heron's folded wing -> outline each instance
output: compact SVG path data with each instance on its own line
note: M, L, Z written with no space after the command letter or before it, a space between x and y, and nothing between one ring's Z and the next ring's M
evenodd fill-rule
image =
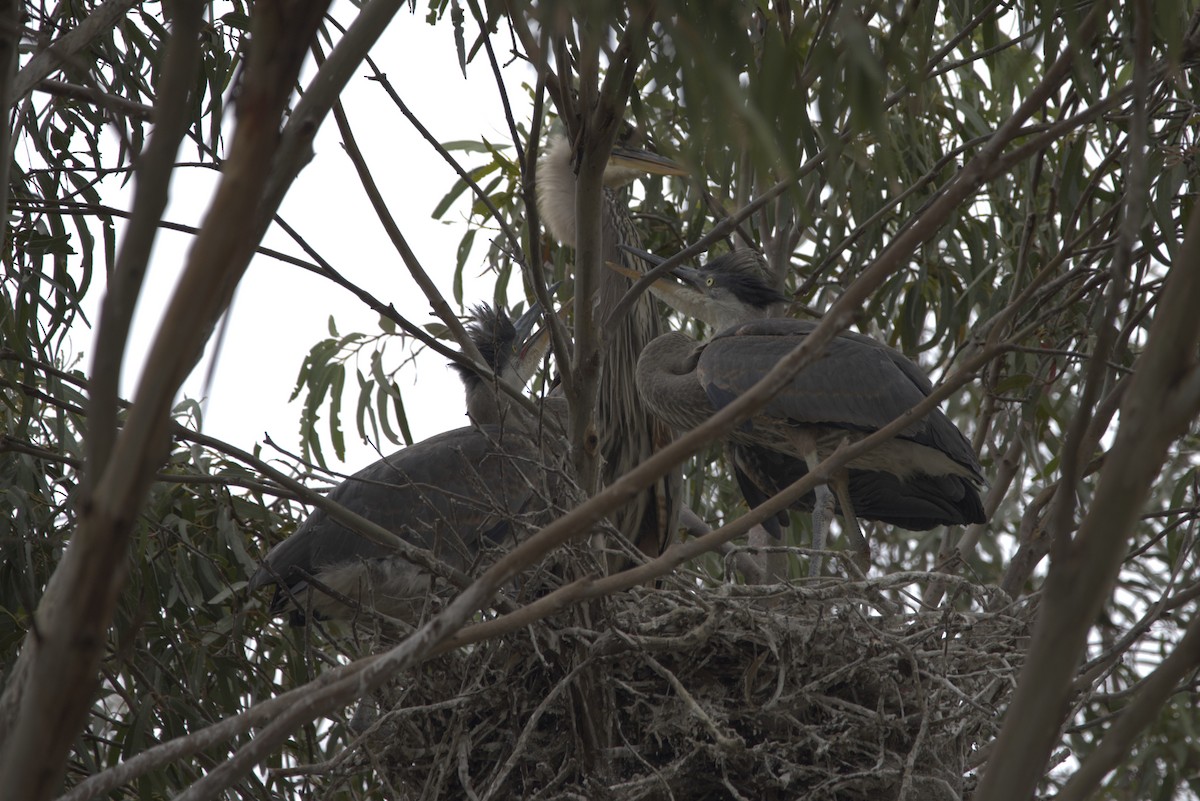
M536 486L530 474L537 468L537 451L523 436L503 435L493 426L461 428L439 434L370 464L331 490L328 497L416 546L434 550L440 557L460 566L469 563L481 540L499 530L497 526L525 509ZM392 549L357 534L317 508L291 536L274 547L249 582L252 590L281 577L292 587L289 575L311 574L334 565L386 556Z
M925 393L902 372L883 349L844 338L836 338L778 394L764 406L761 413L800 424L816 424L870 431L882 427L925 397ZM763 331L746 325L716 335L707 345L699 360L697 376L718 409L747 391L806 338L811 329ZM915 424L909 428L915 433L919 426Z
M879 430L925 398L932 387L920 369L895 350L865 336L854 334L837 336L812 363L801 370L788 386L765 405L760 414L802 425L819 425L865 432ZM816 325L807 321L768 319L743 324L720 333L706 345L695 372L715 408L719 409L744 393L809 335ZM957 428L937 409L908 425L899 436L904 439L942 451L959 463L978 473L978 464L969 443Z

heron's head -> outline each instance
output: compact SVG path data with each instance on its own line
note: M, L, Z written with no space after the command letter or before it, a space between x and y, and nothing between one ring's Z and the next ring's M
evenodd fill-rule
M577 178L574 153L570 142L565 136L557 135L551 138L539 162L536 187L539 211L548 230L560 242L573 246L575 242L575 189ZM683 176L688 173L680 164L650 151L622 145L613 147L604 175L604 186L619 188L646 174Z
M531 333L541 313L541 306L535 303L514 322L503 309L482 303L472 309L471 319L466 328L468 335L479 350L485 362L499 378L516 386L523 386L530 376L532 369L528 364L528 350L531 344ZM460 365L454 365L469 390L483 380L475 371Z
M723 330L746 320L767 316L772 307L790 300L768 282L766 264L761 255L752 250L742 249L712 259L698 269L679 267L673 269L672 274L679 282L659 280L652 287L653 292L677 311L703 321L717 330ZM654 264L661 264L663 259L643 250L624 246L625 250Z
M688 174L684 167L670 159L648 150L620 145L612 147L609 160L606 166L603 179L606 186L615 187L623 186L645 175L657 175L682 177Z

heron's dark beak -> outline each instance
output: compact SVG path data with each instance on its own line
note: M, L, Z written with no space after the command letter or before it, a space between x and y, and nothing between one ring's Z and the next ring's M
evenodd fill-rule
M617 246L622 250L645 261L651 265L651 267L655 267L662 263L666 259L641 248L622 243Z
M524 381L529 379L550 348L550 335L549 326L544 326L534 334L535 326L544 313L540 303L534 302L530 307L513 325L517 335L514 341L514 348L518 355L519 371ZM559 307L558 316L565 321L574 299L569 298ZM548 294L552 297L563 282L559 281L548 287Z
M609 161L609 168L617 167L654 175L685 176L689 173L683 166L669 159L649 151L618 146L612 149Z
M535 302L530 305L529 309L513 322L515 333L513 344L514 351L522 357L530 342L531 335L535 326L542 315L543 309L540 303Z
M704 289L706 278L700 271L691 268L678 267L671 270L677 281L660 278L654 281L650 287L651 292L674 309L687 316L710 322L714 318L708 312L709 298ZM644 250L625 245L620 245L623 250L656 266L666 260ZM634 280L640 279L641 273L610 261L606 265L611 269Z
M699 290L703 287L703 279L701 273L695 269L683 267L676 267L671 270L671 274L689 287ZM643 249L620 243L619 248L632 255L645 261L655 268L667 259ZM625 270L617 270L624 274Z
M692 268L682 267L677 267L672 269L672 275L690 287L699 291L703 291L704 283L704 275L698 270Z
M543 308L539 302L534 301L526 312L521 315L513 324L516 334L513 347L521 359L525 359L529 350L540 340L544 339L545 332L540 332L538 337L531 337L534 328L543 314ZM547 287L547 294L552 299L563 282L557 281Z
M535 337L531 335L543 312L543 307L535 301L513 324L515 335L512 345L515 357L515 365L518 378L522 386L529 380L536 368L544 351L543 340L548 344L548 338L544 331Z

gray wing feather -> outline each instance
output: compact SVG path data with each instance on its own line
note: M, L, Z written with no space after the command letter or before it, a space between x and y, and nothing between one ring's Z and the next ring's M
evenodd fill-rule
M933 387L918 366L893 349L863 335L846 333L835 338L816 361L803 369L786 389L769 402L760 413L799 424L823 425L867 432L876 431L925 398ZM745 392L817 327L809 321L768 319L740 325L720 333L709 342L699 360L696 375L717 410ZM901 438L938 449L978 473L978 465L970 445L958 429L937 409L904 429Z
M444 432L377 461L347 479L328 493L330 498L415 545L433 550L439 557L460 565L470 562L470 554L478 552L481 538L493 538L508 516L521 513L532 496L533 483L525 474L528 465L537 464L537 451L524 436L506 433L501 443L497 427L485 426L482 430L471 427ZM295 590L303 584L301 573L314 574L333 565L387 556L391 549L360 536L333 519L323 510L317 508L291 536L273 548L248 584L251 590L280 579Z
M914 531L927 530L939 525L957 525L986 522L986 517L978 492L969 480L960 476L915 475L903 480L887 472L852 469L848 474L849 491L854 510L860 519L875 520ZM806 475L808 471L804 460L760 446L735 445L730 448L740 486L749 505L755 506ZM795 501L792 508L811 512L816 497L810 492ZM839 501L836 505L838 513L842 513Z

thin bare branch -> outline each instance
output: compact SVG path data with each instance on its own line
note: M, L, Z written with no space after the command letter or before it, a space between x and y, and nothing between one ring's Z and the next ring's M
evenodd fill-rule
M385 74L379 70L369 58L368 63L376 73L371 78L382 85L385 91L408 121L423 137L471 190L476 199L487 207L494 221L504 234L514 250L514 261L523 264L526 260L520 238L497 209L491 199L471 176L426 128L402 100Z
M116 95L103 92L94 87L84 86L47 78L34 87L35 91L43 92L51 95L78 100L115 112L119 112L135 118L150 121L154 116L154 107ZM156 91L156 96L160 93Z
M102 304L89 381L89 406L88 469L84 474L83 491L87 493L106 468L117 433L118 383L121 375L126 341L158 229L169 198L168 190L177 153L189 124L188 105L199 68L201 11L199 7L185 4L175 16L160 82L156 88L155 122L148 146L140 158L130 218Z
M355 168L361 184L371 203L377 218L400 255L415 282L425 295L434 313L448 329L464 353L475 361L481 363L485 361L460 321L424 269L392 215L359 148L341 103L333 103L332 111L347 154ZM319 63L324 60L318 44L313 44Z
M1031 798L1050 753L1060 717L1066 712L1066 697L1087 633L1110 592L1126 550L1126 544L1150 486L1161 467L1168 445L1195 412L1192 395L1178 396L1185 386L1179 382L1195 362L1195 349L1200 338L1200 320L1193 311L1200 298L1200 275L1191 267L1200 262L1200 214L1193 212L1176 262L1172 265L1159 309L1122 406L1121 423L1109 458L1105 460L1093 503L1075 538L1051 564L1033 642L995 751L989 761L977 795L980 801Z

